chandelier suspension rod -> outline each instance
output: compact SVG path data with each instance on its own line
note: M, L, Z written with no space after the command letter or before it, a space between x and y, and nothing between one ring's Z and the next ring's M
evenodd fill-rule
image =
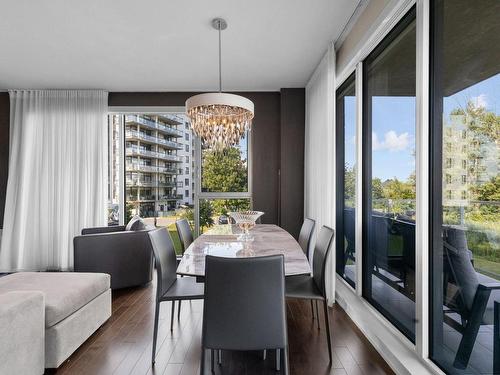
M218 24L218 28L219 46L219 92L222 92L222 78L221 59L221 21L219 21Z

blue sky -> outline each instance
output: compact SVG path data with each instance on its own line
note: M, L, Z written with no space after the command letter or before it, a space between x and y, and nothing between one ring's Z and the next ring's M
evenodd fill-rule
M444 111L446 118L452 110L458 108L465 108L468 100L472 100L474 104L483 106L488 110L500 115L500 74L496 75L467 88L449 97L445 98L444 103Z
M384 180L396 177L404 181L414 170L414 158L412 154L415 147L415 97L373 97L373 118L372 147L373 177L378 177ZM353 163L355 156L355 97L347 97L345 101L345 117L346 162L350 167Z
M372 97L372 122L372 149L373 177L381 177L382 181L396 177L401 180L406 180L415 168L415 159L413 155L415 148L415 97ZM444 99L444 116L448 117L450 112L454 109L466 106L468 100L472 100L476 105L480 105L495 113L500 114L500 74L476 84ZM355 159L355 97L345 97L345 140L346 164L352 166Z

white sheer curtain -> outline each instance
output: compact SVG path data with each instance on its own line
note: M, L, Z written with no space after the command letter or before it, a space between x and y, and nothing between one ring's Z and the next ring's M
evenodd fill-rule
M10 91L10 144L9 171L0 259L0 271L53 270L71 270L73 265L73 237L79 233L83 227L106 225L107 177L107 92L96 90L58 90L24 91Z
M335 164L334 155L335 134L334 129L334 96L335 86L334 82L335 62L335 53L332 43L306 86L306 113L305 136L305 205L304 210L305 216L316 220L316 226L315 235L319 232L321 226L326 225L335 229L335 201L334 168ZM335 243L331 248L326 270L327 295L330 302L334 302L335 294Z

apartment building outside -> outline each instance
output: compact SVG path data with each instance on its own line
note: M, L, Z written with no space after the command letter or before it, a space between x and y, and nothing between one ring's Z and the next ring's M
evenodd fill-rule
M499 165L498 162L498 151L495 149L496 145L491 142L480 142L481 135L471 130L468 125L473 120L466 114L457 114L455 115L450 115L449 121L445 123L443 137L443 197L445 206L466 206L471 199L471 188L475 186L486 182L498 174Z
M110 151L110 222L117 222L120 197L120 169L124 164L126 210L130 214L137 214L143 217L155 217L170 216L180 205L193 205L193 176L192 172L193 154L193 139L187 118L181 114L127 114L125 115L110 115L109 122L110 140L111 144ZM124 152L125 164L119 159L120 135L122 130L125 144Z

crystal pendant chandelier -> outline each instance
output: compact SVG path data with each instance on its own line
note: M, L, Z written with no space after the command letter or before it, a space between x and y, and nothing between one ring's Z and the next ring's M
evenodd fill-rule
M221 31L227 28L227 22L221 18L217 18L212 21L212 26L219 32L219 92L215 93L206 93L193 96L186 101L186 114L190 119L192 128L196 135L200 137L204 146L218 150L238 145L240 141L251 128L252 120L254 116L254 105L252 101L242 96L226 93L222 93L221 50Z

